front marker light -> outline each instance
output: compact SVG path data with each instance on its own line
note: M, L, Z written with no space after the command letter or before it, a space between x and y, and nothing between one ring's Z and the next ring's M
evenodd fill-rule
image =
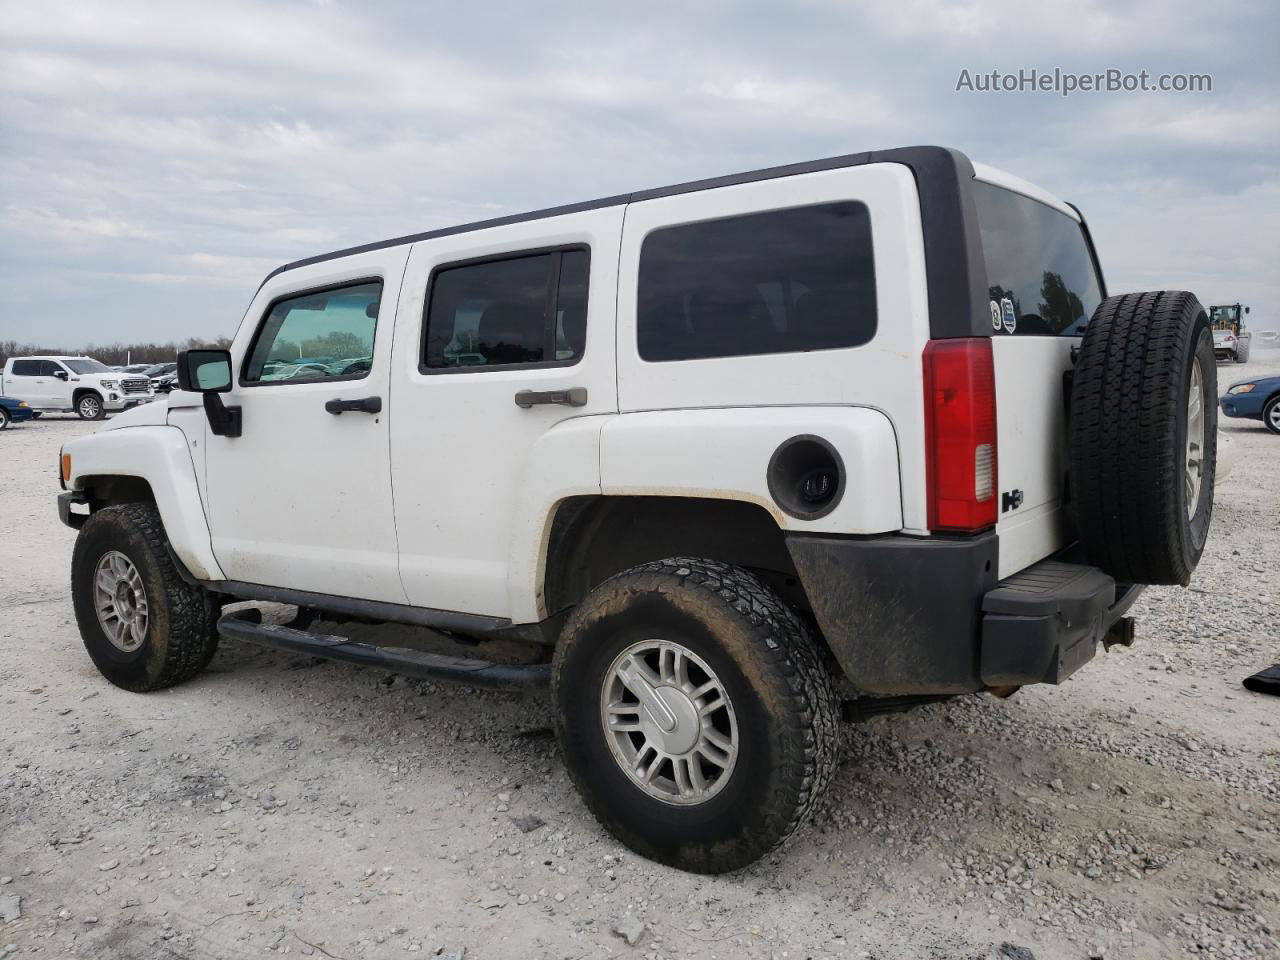
M1233 386L1227 391L1229 395L1248 393L1253 391L1256 385L1255 383L1244 383Z
M60 451L59 462L59 477L62 488L65 489L67 484L70 480L71 474L71 455Z

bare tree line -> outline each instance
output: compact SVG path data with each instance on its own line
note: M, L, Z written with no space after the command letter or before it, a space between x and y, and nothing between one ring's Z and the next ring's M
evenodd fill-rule
M96 344L70 349L60 346L53 347L45 345L21 343L15 340L0 340L0 366L11 357L36 356L90 356L110 366L132 363L154 363L172 362L180 350L204 347L229 348L232 340L228 336L208 339L195 338L165 343L145 343L100 345Z

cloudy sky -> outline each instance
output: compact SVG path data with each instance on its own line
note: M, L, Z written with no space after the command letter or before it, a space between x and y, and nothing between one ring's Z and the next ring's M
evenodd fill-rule
M231 334L263 274L281 262L334 248L476 219L700 177L842 153L919 143L942 143L1029 179L1078 204L1089 218L1112 291L1174 287L1193 289L1205 303L1243 300L1260 325L1280 326L1280 10L1272 0L1237 3L1176 0L1027 5L1026 0L760 3L684 0L680 3L356 2L25 2L0 0L0 337L65 345ZM959 73L1055 68L1084 74L1107 69L1212 75L1212 93L956 93Z

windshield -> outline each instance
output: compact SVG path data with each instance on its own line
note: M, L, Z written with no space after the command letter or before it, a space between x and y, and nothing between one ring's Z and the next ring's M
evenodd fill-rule
M75 359L66 359L61 362L73 372L79 374L109 373L114 372L111 368L94 359L88 358L79 358Z
M145 376L152 377L158 377L168 373L176 368L176 363L161 363L149 367L142 371Z
M1093 259L1079 223L1061 211L1017 193L983 182L974 182L974 194L989 288L991 317L994 335L1080 336L1101 299L1101 290Z
M1211 323L1214 328L1221 330L1233 328L1239 321L1240 311L1238 305L1230 306L1215 306L1211 308Z

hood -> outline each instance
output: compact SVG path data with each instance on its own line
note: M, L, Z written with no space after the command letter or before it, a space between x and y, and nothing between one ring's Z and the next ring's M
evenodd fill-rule
M111 419L102 424L95 432L97 433L129 427L156 425L163 425L167 424L168 404L167 398L162 398L132 408L123 412L113 415Z

